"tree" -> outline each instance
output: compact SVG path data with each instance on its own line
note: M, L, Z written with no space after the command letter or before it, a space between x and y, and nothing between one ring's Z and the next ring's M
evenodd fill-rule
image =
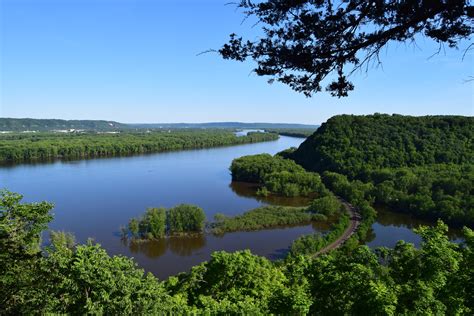
M138 237L139 231L139 221L137 219L133 218L131 219L130 220L128 226L129 230L133 237Z
M250 58L257 62L255 73L260 76L270 76L269 82L278 81L288 85L296 91L309 96L322 90L322 83L326 77L335 75L333 80L325 87L332 96L342 97L355 88L347 77L356 70L365 67L374 62L380 63L379 52L391 41L405 42L414 41L417 35L423 35L439 43L441 48L445 44L452 48L457 47L460 40L469 38L473 31L474 6L465 0L402 1L388 0L377 0L373 1L359 0L334 1L296 0L266 0L255 3L250 0L242 0L237 6L244 10L247 17L254 16L263 27L264 35L255 41L246 41L232 33L229 42L219 50L219 54L225 59L240 61Z
M251 254L249 250L230 253L222 251L212 253L210 260L192 268L191 272L177 276L178 280L171 280L171 284L175 284L171 294L180 293L185 293L189 304L200 307L204 314L289 314L302 314L307 313L311 300L303 290L295 286L290 287L288 280L281 270L271 263L268 259Z
M140 225L140 233L141 237L152 238L161 238L165 236L166 230L166 209L162 208L148 208L144 216L140 220L139 227Z
M35 307L31 312L74 314L183 314L189 313L185 303L168 295L163 286L153 275L144 273L132 259L121 256L109 256L106 251L97 244L90 243L69 249L58 239L53 241L52 246L46 250L48 255L41 262L42 282L30 288L31 294L35 296L35 291L42 296L41 304Z
M313 276L310 280L313 303L311 313L323 315L343 315L347 314L358 315L368 314L375 315L394 315L397 301L396 295L387 272L380 264L376 255L366 246L361 246L356 249L352 255L348 256L341 252L315 260L309 271Z
M448 241L447 233L448 228L442 221L438 221L437 225L431 228L424 226L414 230L423 240L420 250L416 249L413 245L400 241L390 253L388 260L392 278L400 287L398 298L399 304L397 314L407 314L411 312L434 314L446 314L448 302L455 296L461 302L462 295L449 290L451 279L457 276L462 256L457 245ZM450 314L461 314L463 308L461 304L457 306L451 305Z
M54 205L46 202L34 203L20 203L23 197L18 194L5 191L0 191L0 298L0 305L5 313L15 314L25 306L31 304L34 299L28 293L29 289L34 287L37 282L38 277L37 273L39 260L41 256L40 241L40 233L47 228L47 225L52 218L49 212Z
M169 229L170 234L179 233L197 232L199 233L203 231L205 223L205 214L203 210L197 206L185 204L181 204L168 210L167 213L168 231Z
M332 194L328 194L327 196L320 197L316 199L313 200L309 208L309 210L315 213L323 214L327 216L330 216L344 209L340 201Z
M50 234L50 240L52 245L61 245L61 246L69 249L73 249L76 244L75 237L72 233L70 233L62 231L51 231Z

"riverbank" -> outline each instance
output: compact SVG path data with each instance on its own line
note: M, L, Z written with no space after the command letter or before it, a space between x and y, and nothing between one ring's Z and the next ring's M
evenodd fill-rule
M176 151L191 149L200 149L278 140L279 136L273 133L249 133L243 136L237 136L233 131L225 130L169 130L165 131L123 132L115 134L93 133L68 134L48 133L21 134L21 133L0 135L0 163L8 163L13 164L44 161L50 161L58 159L85 159L101 157L129 156L140 154Z

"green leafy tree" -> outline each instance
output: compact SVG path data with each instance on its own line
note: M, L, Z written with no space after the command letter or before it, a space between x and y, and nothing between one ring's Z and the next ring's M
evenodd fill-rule
M280 269L276 268L269 260L252 254L248 251L239 251L234 253L218 252L213 253L210 261L193 268L190 273L180 276L179 286L173 290L177 293L186 293L191 304L205 311L233 312L239 314L239 307L244 311L250 311L254 314L271 313L284 313L307 312L310 302L308 297L299 293L301 301L297 303L292 300L292 291L286 289L287 279ZM294 302L294 305L284 305L283 302Z
M135 219L137 218L133 218L129 220L128 228L133 237L138 237L139 235L140 229L139 224L139 220Z
M50 214L53 205L47 202L33 203L21 203L22 197L21 195L7 191L0 191L0 198L0 304L4 312L14 314L18 313L24 308L26 308L39 298L29 295L30 290L35 287L38 281L38 267L41 256L40 241L40 233L47 228L47 224L51 221L52 217Z
M343 255L329 256L316 260L310 269L311 273L315 276L311 280L311 290L314 301L312 308L312 312L318 314L371 314L394 315L397 304L397 299L396 292L391 284L390 279L384 276L385 267L380 266L377 256L366 247L360 247L349 257Z
M341 211L343 211L343 205L332 193L325 196L320 197L313 200L309 208L310 211L328 216L334 215L335 214Z
M51 231L50 234L50 240L53 245L60 245L69 249L73 249L76 244L75 237L72 233L70 233L62 231Z
M254 183L263 183L266 176L272 173L284 171L291 172L306 172L302 167L291 160L283 158L279 156L273 156L269 154L258 154L256 155L244 156L233 160L230 168L233 181L240 181Z
M400 291L398 295L398 299L400 303L397 313L405 314L410 312L439 314L448 312L445 302L446 297L439 294L444 292L450 278L456 275L459 268L459 264L462 257L457 245L450 242L446 234L448 227L444 224L440 220L435 228L421 227L415 230L421 237L423 241L420 250L415 249L413 245L407 244L402 241L390 252L389 258L390 262L391 274L395 282L400 285ZM455 310L448 311L455 314Z
M143 217L139 220L140 236L148 238L164 238L166 231L166 209L162 208L148 208L145 213Z
M255 25L262 25L263 35L254 41L245 40L231 33L229 42L218 51L224 59L243 61L249 58L257 62L254 71L257 75L270 77L269 82L278 81L307 96L322 90L322 85L327 77L332 78L325 88L333 96L342 97L347 95L354 87L347 77L356 70L369 66L372 62L380 63L379 52L391 42L413 42L420 34L440 44L440 51L443 44L455 48L462 39L469 39L473 32L474 7L471 2L466 0L436 1L361 1L357 0L335 1L321 1L303 0L297 1L275 0L252 1L244 0L238 2L238 7L244 10L246 17L257 19Z
M168 229L170 233L202 232L204 228L205 222L205 216L204 211L200 208L193 205L182 204L167 210L167 217Z
M86 314L118 314L122 315L139 314L170 313L187 313L186 303L178 297L174 298L167 294L165 290L155 277L150 274L145 274L142 269L138 269L136 263L131 259L120 256L109 256L100 245L89 243L85 245L80 245L72 249L68 248L65 244L55 239L48 250L48 254L42 262L42 269L44 278L39 286L44 298L44 303L41 307L43 312Z

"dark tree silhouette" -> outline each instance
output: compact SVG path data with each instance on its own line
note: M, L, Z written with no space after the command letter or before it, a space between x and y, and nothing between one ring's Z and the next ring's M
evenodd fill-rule
M355 88L348 78L351 73L374 62L379 63L379 51L391 41L406 42L414 41L417 34L423 35L439 43L441 48L444 44L454 49L462 39L469 39L474 29L474 7L469 1L461 0L335 0L268 0L255 2L244 0L236 5L244 10L246 17L256 17L264 32L264 36L256 41L247 41L234 34L230 34L230 40L218 51L223 58L241 61L251 58L257 62L255 73L260 76L270 76L269 82L278 81L288 85L296 91L309 96L322 90L322 81L329 75L333 75L326 89L333 96L342 97Z

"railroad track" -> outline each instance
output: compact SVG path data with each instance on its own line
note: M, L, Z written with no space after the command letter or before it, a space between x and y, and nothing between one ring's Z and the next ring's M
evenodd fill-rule
M339 247L340 246L355 233L360 223L361 219L360 215L357 209L352 205L346 201L339 197L339 199L346 209L346 210L350 216L350 225L339 238L330 244L323 248L313 255L313 257L326 253L330 251Z

